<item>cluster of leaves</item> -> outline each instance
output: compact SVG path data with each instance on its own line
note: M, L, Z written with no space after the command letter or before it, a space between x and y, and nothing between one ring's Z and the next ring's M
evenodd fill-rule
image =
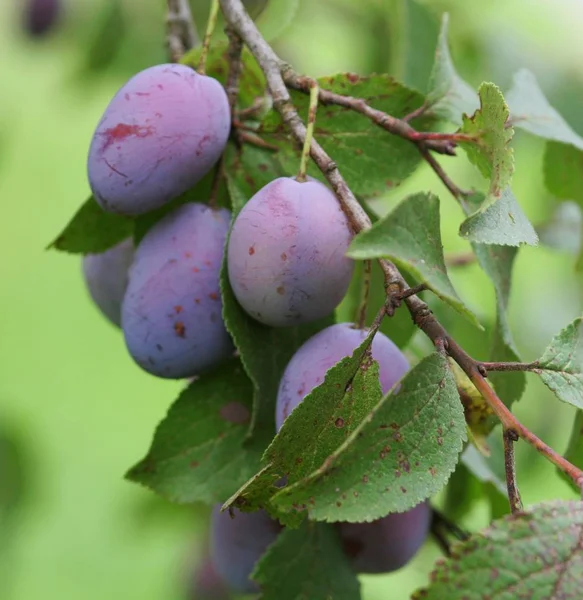
M345 566L329 521L367 521L410 508L445 488L456 498L457 510L473 501L467 491L475 488L491 497L495 515L506 492L492 432L495 421L474 388L440 351L421 359L393 392L383 396L378 381L378 365L366 353L374 331L354 353L329 370L323 383L308 395L275 436L274 402L282 372L297 347L331 320L277 331L255 322L238 306L223 268L222 283L223 315L240 357L201 376L184 390L158 427L146 456L128 471L127 477L176 502L223 503L249 511L264 508L288 527L259 563L255 578L264 585L264 598L329 597L350 600L360 597L358 582ZM583 142L548 104L531 74L521 70L506 98L495 84L483 83L477 93L456 74L447 46L447 18L444 19L426 97L385 75L366 77L343 73L317 80L322 88L363 99L377 109L401 118L425 104L428 110L411 124L419 130L429 131L445 121L458 126L462 149L484 177L484 189L459 198L465 214L459 234L470 242L480 266L491 280L497 297L497 318L491 330L491 361L520 361L507 320L512 265L521 244L536 245L538 236L511 190L514 162L511 144L515 126L547 139L545 169L547 186L556 196L580 201ZM461 598L474 589L476 598L497 593L525 593L540 584L573 598L572 582L581 577L581 506L577 503L544 506L498 522L457 547L450 561L438 565L428 588L418 593L419 598ZM369 230L356 236L348 253L356 260L389 258L403 269L411 283L421 283L478 329L484 329L456 292L446 270L440 231L440 199L422 191L407 197ZM364 201L398 185L418 168L422 156L411 142L389 134L365 118L343 107L325 106L318 112L316 135L323 147L333 156L352 190ZM276 177L296 172L300 150L291 140L276 112L268 110L248 123L263 140L275 148L230 142L223 160L225 178L217 199L236 213L257 190ZM100 253L130 235L138 241L157 219L180 203L208 200L215 173L211 173L197 186L160 211L133 219L103 213L90 198L51 246L72 253ZM583 410L583 378L579 362L580 318L558 333L543 356L530 367L561 400ZM239 102L245 108L266 95L265 78L249 53L244 53ZM526 385L524 372L490 374L501 398L510 406L520 398ZM401 310L383 325L402 349L414 334L410 318ZM229 69L225 45L215 45L207 63L207 72L224 83ZM568 459L583 467L582 416L579 412L568 451ZM371 314L381 305L384 288L380 271L373 270ZM294 575L316 560L323 565L310 581ZM300 114L308 114L308 97L295 91L290 94ZM358 303L360 268L344 306ZM508 574L497 569L512 564L518 554L529 556ZM545 556L545 544L551 534L559 536L551 554ZM237 420L225 418L234 404L238 404ZM302 559L291 566L285 558L299 553ZM187 64L197 65L196 51L184 59ZM309 174L324 179L312 164Z

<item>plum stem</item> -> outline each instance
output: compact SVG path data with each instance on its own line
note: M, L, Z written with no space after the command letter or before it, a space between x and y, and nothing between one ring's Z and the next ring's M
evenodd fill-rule
M300 162L300 166L296 180L299 182L306 182L306 177L308 160L310 156L312 141L313 136L319 97L319 87L316 81L311 82L310 92L309 107L307 125Z
M414 322L435 344L438 339L451 358L461 367L496 415L505 429L527 442L574 481L578 489L583 489L583 471L561 456L533 433L516 418L488 383L484 375L480 362L475 360L462 349L435 317L427 304L416 295L405 296L410 287L396 266L390 260L382 259L379 263L384 273L387 302L384 308L387 315L391 316L403 297ZM219 0L226 21L240 36L256 59L266 78L267 86L273 98L273 105L297 143L303 144L306 137L306 128L290 98L288 88L300 79L289 66L281 60L263 37L239 0ZM311 157L332 187L345 214L356 232L371 228L371 221L345 180L336 164L314 137L310 147ZM393 133L412 141L430 157L429 151L441 147L444 154L452 154L455 143L448 141L414 141L409 134L412 129L407 123L371 108L363 100L341 96L319 89L319 100L324 103L332 97L365 115L379 120L378 124ZM450 192L459 200L463 200L463 192L452 185L447 185Z
M206 62L213 33L215 29L217 22L219 11L219 0L211 0L210 10L202 46L200 58L197 71L202 75L204 75L206 71Z
M181 59L185 52L191 49L198 43L198 39L188 0L167 0L167 15L166 19L167 31L167 44L171 62L177 62Z
M516 479L514 444L519 438L513 430L509 429L504 429L503 434L505 465L505 470L507 487L511 512L515 514L522 511L523 507L521 498Z
M357 312L356 321L359 329L363 329L365 327L367 310L368 306L371 282L372 266L372 260L365 260L363 266L362 290L361 297Z

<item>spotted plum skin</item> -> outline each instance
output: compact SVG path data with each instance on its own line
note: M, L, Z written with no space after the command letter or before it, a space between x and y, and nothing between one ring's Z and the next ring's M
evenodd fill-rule
M134 247L132 239L128 238L105 252L97 254L88 254L83 258L82 267L85 283L91 298L106 318L117 327L121 327L121 307L128 283L128 273L134 254Z
M88 177L95 199L105 211L129 215L138 215L160 207L195 185L214 165L224 150L230 130L230 110L225 90L216 79L201 75L185 65L163 64L148 68L131 78L117 93L107 107L92 138L88 159Z
M54 27L59 19L62 9L61 0L27 0L24 4L23 17L23 25L24 29L31 37L38 38L46 36Z
M345 553L348 557L354 570L358 573L376 574L392 572L401 568L411 560L423 545L429 533L431 521L431 510L429 504L424 502L406 512L390 514L384 518L368 523L337 523Z
M164 378L179 378L195 376L232 354L233 346L222 319L222 306L219 284L219 275L223 257L223 251L230 220L230 212L224 209L215 210L199 203L188 203L172 211L149 230L137 248L130 272L129 283L122 307L122 326L127 347L134 360L149 373Z
M296 325L316 320L330 314L342 300L349 286L353 271L353 261L345 256L352 234L347 221L334 194L320 182L311 179L302 183L290 178L278 178L265 186L245 205L234 222L228 246L228 271L230 284L238 301L249 315L264 324L275 327Z
M276 425L278 430L291 412L312 390L323 382L327 371L345 357L351 356L356 348L363 342L368 332L357 328L349 323L339 323L323 329L305 342L296 352L286 367L279 387L276 408ZM380 385L383 393L387 393L405 374L409 369L409 364L406 358L396 345L384 334L377 332L372 343L372 356L378 362Z
M227 511L220 513L220 506L216 506L213 511L211 519L211 526L210 549L212 562L218 574L232 591L239 593L252 593L260 591L258 586L249 579L256 563L275 540L281 529L279 523L271 518L263 511L248 513L236 511L232 519Z

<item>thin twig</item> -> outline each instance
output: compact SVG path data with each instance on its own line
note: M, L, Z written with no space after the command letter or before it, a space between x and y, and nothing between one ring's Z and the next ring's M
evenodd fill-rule
M318 84L315 81L311 89L307 124L306 135L303 145L301 156L299 172L296 178L297 182L302 182L306 181L306 177L308 161L310 154L313 135L316 118L318 104L319 90Z
M367 310L368 306L370 291L372 271L372 260L365 260L363 264L363 272L362 287L361 300L357 311L356 322L360 330L365 327Z
M239 82L242 70L242 63L241 59L243 43L239 35L231 28L226 27L226 31L229 41L229 45L227 50L227 54L229 67L226 85L225 87L229 103L232 122L235 126L237 110L236 112L239 91Z
M442 345L475 385L505 428L525 440L573 480L579 488L583 488L583 471L562 457L519 422L493 390L484 377L478 362L471 358L450 336L433 315L428 306L416 294L404 299L404 301L416 325L437 345ZM302 145L305 139L306 129L291 101L282 72L293 73L289 67L282 62L262 36L245 10L241 0L219 0L226 20L239 34L254 56L265 75L268 88L273 98L273 103L294 138ZM334 190L341 206L356 233L371 227L370 219L348 186L335 163L314 138L311 145L311 156ZM391 315L390 308L400 304L399 295L408 290L409 286L395 265L388 260L380 260L380 264L385 276L385 286L387 294L386 315Z
M450 539L452 536L455 540L462 541L467 540L470 536L470 534L448 519L446 516L432 507L431 528L431 532L444 554L447 556L451 556L451 544Z
M203 42L198 68L198 72L201 74L205 74L206 66L206 62L208 54L213 33L215 29L219 12L219 0L211 0L210 10Z
M167 16L166 20L167 28L167 44L171 62L177 62L181 59L185 52L197 45L198 39L188 0L167 0Z
M511 511L514 514L522 511L523 507L521 498L516 479L514 444L519 438L512 430L503 430L506 481Z
M426 100L421 106L413 111L402 118L403 121L408 122L424 115L428 110L432 106Z
M428 149L441 154L455 155L456 141L448 139L448 134L440 134L442 139L434 140L424 140L417 137L421 134L404 121L372 107L363 99L335 93L324 89L320 89L320 102L324 104L340 106L361 114L365 116L378 126L393 134L412 142L417 145L422 144ZM286 86L308 94L315 79L299 75L293 71L290 66L284 63L278 57L280 71ZM454 137L458 134L450 134Z
M420 152L422 156L452 195L459 201L470 194L470 192L462 190L452 181L435 158L429 151L427 148L420 148Z
M445 262L447 267L460 267L475 263L477 259L475 254L472 252L465 252L461 253L456 254L452 253L445 255Z
M538 361L534 361L530 363L512 362L480 362L479 365L487 371L535 371L541 367Z
M247 143L255 146L261 148L273 151L279 151L279 147L273 144L267 142L257 135L253 134L253 133L240 130L236 130L238 131L237 135L238 141L241 144Z

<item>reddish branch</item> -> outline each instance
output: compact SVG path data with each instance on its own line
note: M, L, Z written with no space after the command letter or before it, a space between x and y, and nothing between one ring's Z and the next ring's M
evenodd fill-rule
M581 488L583 484L583 472L557 453L519 422L493 390L484 377L482 364L469 356L450 336L433 315L428 306L415 294L403 299L410 288L395 265L388 260L381 260L380 264L385 274L388 308L396 308L404 301L415 323L433 342L437 347L444 347L448 353L463 370L480 392L499 419L508 435L524 439L544 455L577 484ZM239 34L254 56L265 75L268 87L273 99L273 105L295 139L303 145L306 135L306 128L291 101L287 86L298 80L298 88L302 80L275 53L271 47L262 37L251 18L247 14L240 0L219 0L227 23ZM356 232L371 228L370 219L343 178L336 164L315 139L312 139L310 155L334 190L344 211ZM383 127L392 133L411 140L408 123L390 117L383 121ZM357 103L361 113L370 116L369 109L365 103ZM428 150L427 144L445 143L410 140ZM352 107L356 99L341 99ZM325 94L319 98L324 102L331 98Z
M514 514L523 510L522 500L517 486L515 465L514 444L518 439L514 432L509 430L504 430L503 435L505 462L505 473L511 511Z

